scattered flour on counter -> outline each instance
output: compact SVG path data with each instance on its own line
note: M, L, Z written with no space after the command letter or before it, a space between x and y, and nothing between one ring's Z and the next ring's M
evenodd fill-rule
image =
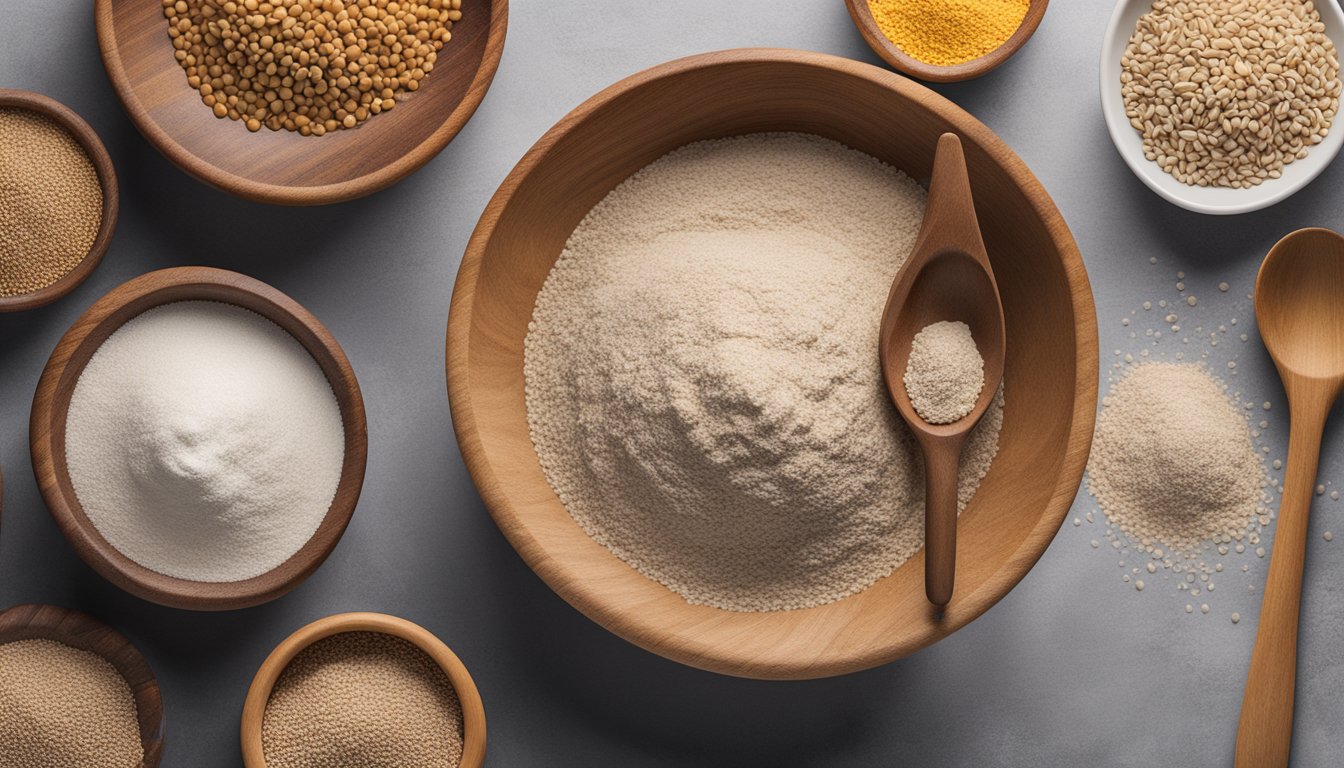
M1189 552L1208 542L1223 543L1243 539L1265 503L1267 482L1263 461L1257 456L1246 417L1221 384L1198 365L1190 364L1150 363L1134 367L1110 389L1099 417L1089 466L1090 490L1110 520L1132 539Z

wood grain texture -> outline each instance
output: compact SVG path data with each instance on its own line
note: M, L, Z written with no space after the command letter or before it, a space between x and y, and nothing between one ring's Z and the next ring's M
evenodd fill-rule
M83 560L115 585L144 599L167 606L197 610L228 610L253 606L277 598L297 586L321 565L340 539L353 514L362 487L367 455L367 427L361 391L349 362L339 344L314 316L292 299L269 285L235 272L201 267L180 267L148 273L116 287L82 314L57 344L39 380L30 419L30 446L34 471L41 493L58 526ZM128 320L157 305L194 300L218 301L250 309L285 329L313 356L331 384L343 421L345 442L342 472L332 505L311 539L285 562L269 572L244 581L212 583L183 580L152 571L126 557L107 542L86 516L73 490L66 463L65 432L67 411L77 379L98 347Z
M404 95L393 110L373 117L356 128L338 130L319 137L266 129L251 134L242 122L218 118L202 103L200 94L188 85L184 69L176 62L160 0L95 0L95 20L104 66L117 93L136 126L157 149L187 173L208 184L252 201L289 205L321 205L353 199L376 192L404 178L438 154L470 119L489 88L503 51L508 15L508 0L462 0L463 19L452 27L452 38L439 53L435 67L416 92Z
M59 280L40 290L17 296L0 296L0 312L21 311L45 306L66 295L86 279L98 265L108 248L115 230L119 212L119 185L111 158L97 134L79 115L50 97L30 91L0 89L0 109L15 108L29 110L49 117L68 131L78 142L93 164L103 195L100 225L88 253L71 271Z
M879 352L884 380L893 404L915 437L925 460L925 593L931 603L941 608L952 599L955 577L960 457L967 439L994 400L1002 378L1005 361L1005 334L1003 310L989 257L980 233L963 149L956 133L945 133L938 139L924 220L917 240L893 283L882 317L879 335ZM983 362L984 384L969 414L954 423L937 425L928 423L917 413L903 382L915 336L930 324L945 321L962 321L968 325Z
M956 65L943 66L928 64L907 54L894 44L880 29L867 0L845 0L851 18L869 47L887 63L898 71L927 82L955 82L977 78L1000 66L1018 51L1036 31L1047 9L1048 0L1032 0L1021 25L999 48L982 57Z
M1303 229L1286 236L1272 248L1257 276L1254 298L1257 326L1283 381L1290 408L1290 440L1287 466L1257 633L1241 709L1235 753L1236 768L1276 768L1289 765L1294 708L1298 628L1307 533L1323 432L1332 406L1344 387L1344 292L1344 237L1325 229Z
M49 605L19 605L0 612L0 645L21 640L38 639L52 640L99 656L107 660L127 682L135 702L144 757L141 768L154 768L159 765L162 754L165 728L163 703L157 681L148 664L138 650L119 632L85 614Z
M507 177L485 210L466 251L453 293L446 345L448 384L454 426L467 467L494 520L528 565L562 597L599 624L641 647L686 664L722 673L761 678L807 678L841 674L893 661L950 634L988 609L1023 577L1051 541L1075 496L1087 456L1095 413L1098 369L1095 310L1082 261L1067 227L1049 197L1024 164L982 124L944 98L894 73L839 57L790 50L744 49L699 55L657 66L619 82L580 105L539 140ZM692 604L631 568L585 534L551 491L530 441L524 401L523 344L536 296L570 233L592 206L635 171L687 142L765 131L797 131L825 136L889 162L918 179L928 179L937 138L950 130L962 137L983 235L1002 294L1007 328L1006 409L999 456L960 521L959 593L941 614L924 599L922 553L860 594L816 608L772 613L738 613Z
M460 768L479 768L484 762L486 746L486 724L484 707L479 691L464 664L444 643L427 630L405 619L378 613L346 613L327 617L306 625L284 640L264 661L249 688L241 717L241 743L245 768L266 768L262 737L265 709L277 680L286 667L299 653L319 640L345 632L379 632L400 638L413 644L432 658L446 674L460 701L463 715L464 748Z

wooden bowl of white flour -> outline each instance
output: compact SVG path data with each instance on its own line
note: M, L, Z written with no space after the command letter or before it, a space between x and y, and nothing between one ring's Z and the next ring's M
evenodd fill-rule
M337 544L352 517L362 486L367 454L367 432L361 392L347 357L326 328L297 302L269 285L232 271L184 266L148 273L118 286L88 309L57 344L37 386L30 423L31 455L40 490L55 521L82 559L108 580L132 594L163 605L196 610L229 610L257 605L287 593L317 569Z
M454 426L468 468L494 520L529 566L569 603L612 632L664 657L711 671L757 678L813 678L855 671L898 659L959 629L1005 596L1044 552L1074 498L1085 464L1096 406L1097 356L1094 308L1079 252L1057 209L1024 164L983 125L942 97L894 73L845 59L797 51L750 49L700 55L655 67L602 91L562 120L520 161L487 208L465 254L452 298L447 341L447 376ZM1003 297L1008 339L1003 395L986 439L968 449L962 471L979 475L963 486L956 593L941 615L923 597L921 479L879 380L876 335L882 300L916 230L937 138L950 130L963 140L983 235Z

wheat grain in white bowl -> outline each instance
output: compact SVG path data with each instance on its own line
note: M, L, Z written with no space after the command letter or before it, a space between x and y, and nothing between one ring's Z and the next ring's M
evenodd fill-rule
M1169 202L1192 211L1213 214L1234 214L1258 210L1282 201L1307 185L1331 163L1344 143L1344 130L1332 130L1303 157L1284 167L1280 177L1246 189L1190 186L1174 177L1145 156L1143 139L1126 114L1124 98L1121 92L1121 61L1140 17L1153 9L1153 0L1119 0L1111 18L1102 47L1100 65L1100 90L1103 114L1111 139L1127 165L1144 184ZM1333 0L1323 0L1315 4L1326 36L1337 44L1344 36L1344 13Z

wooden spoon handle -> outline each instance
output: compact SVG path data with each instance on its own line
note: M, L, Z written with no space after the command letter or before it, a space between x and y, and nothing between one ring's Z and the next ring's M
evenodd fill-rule
M971 256L988 268L988 259L978 223L963 146L958 136L953 133L944 133L939 138L932 168L925 217L910 259L905 266L911 266L911 261L920 263L946 250L959 250Z
M1235 768L1285 768L1288 764L1293 722L1298 624L1307 530L1323 430L1330 406L1329 401L1304 391L1305 398L1290 398L1290 442L1287 471L1253 653L1242 703L1235 753Z
M932 604L941 607L949 602L953 593L955 573L958 505L958 472L961 446L947 441L925 446L925 530L926 534L925 575L926 596Z

